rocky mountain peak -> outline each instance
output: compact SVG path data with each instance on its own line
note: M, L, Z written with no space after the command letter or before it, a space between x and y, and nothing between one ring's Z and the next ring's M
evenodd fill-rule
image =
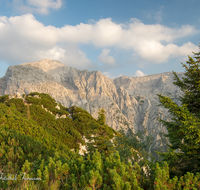
M59 67L62 67L67 66L58 61L54 60L46 59L42 59L42 60L35 62L23 63L19 65L28 65L33 67L36 68L43 70L45 72L49 72L51 70L55 69Z
M156 150L165 150L167 139L162 134L167 132L167 128L156 119L158 117L164 120L170 120L171 117L167 109L163 107L158 107L159 99L156 93L172 98L175 103L180 106L180 97L184 94L177 86L173 84L174 80L174 76L172 72L168 72L141 77L128 77L124 76L114 79L110 79L103 75L98 71L92 71L90 72L86 70L82 71L65 65L58 61L48 59L44 59L37 62L24 63L20 65L10 66L7 71L5 76L0 79L0 95L11 94L18 91L21 94L28 94L31 92L47 93L59 103L66 107L77 106L87 111L95 118L97 118L99 109L104 108L106 112L106 123L115 130L119 130L121 126L126 133L131 132L142 132L144 136L148 135L152 135L154 139L153 145L149 151L153 153ZM183 73L177 72L178 78L185 77ZM160 138L157 138L159 134Z

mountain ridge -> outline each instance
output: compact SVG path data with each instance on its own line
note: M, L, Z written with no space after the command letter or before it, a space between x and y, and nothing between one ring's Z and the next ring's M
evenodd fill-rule
M82 71L65 65L57 61L46 59L36 62L31 62L9 67L4 77L0 78L0 95L11 94L15 92L22 94L28 94L32 92L46 93L50 95L58 102L66 107L77 106L89 112L94 118L98 118L98 110L103 107L106 112L107 124L116 130L120 130L120 125L126 133L134 132L142 132L143 136L150 135L154 136L154 144L150 152L154 153L154 150L167 150L165 145L168 141L162 134L167 132L166 127L161 124L157 121L156 117L160 117L165 120L170 118L169 114L164 107L156 107L160 103L156 94L159 93L169 96L180 106L180 100L179 96L183 94L177 86L173 85L173 72L168 72L140 77L130 77L122 76L115 79L110 79L105 76L99 71L90 71L84 70ZM178 78L184 77L184 73L177 72Z

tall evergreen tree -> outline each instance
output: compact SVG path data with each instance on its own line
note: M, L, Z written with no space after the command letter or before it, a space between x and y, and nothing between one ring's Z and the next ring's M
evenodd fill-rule
M106 124L106 120L105 111L103 107L102 109L100 109L98 113L99 115L97 121L100 125L105 125Z
M200 172L200 71L199 67L200 59L200 53L194 53L194 58L188 56L189 60L185 63L189 64L189 68L185 64L181 63L186 69L185 75L187 78L182 77L183 81L180 80L175 72L173 70L173 74L175 75L174 79L178 82L172 82L176 85L181 88L185 95L181 97L182 106L179 106L175 103L168 97L158 94L161 103L159 106L163 104L165 108L169 109L170 115L174 115L171 122L167 122L162 120L158 118L160 122L164 123L168 130L168 135L164 135L169 138L170 143L168 152L164 153L158 152L164 159L164 161L167 161L169 165L171 177L175 175L179 176L183 175L188 171L193 173Z

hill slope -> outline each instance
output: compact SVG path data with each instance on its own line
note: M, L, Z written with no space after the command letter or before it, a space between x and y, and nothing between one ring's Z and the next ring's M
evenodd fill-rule
M131 138L125 138L125 134L116 132L112 128L105 124L105 113L103 109L99 111L98 119L93 118L88 112L79 107L73 106L69 109L56 102L54 99L47 94L36 92L21 96L17 93L10 95L5 95L0 97L0 169L1 173L0 188L7 189L39 189L43 190L50 189L89 189L143 189L147 190L163 187L166 189L176 189L176 187L199 188L199 184L200 174L188 174L178 179L176 175L173 180L169 179L169 169L167 163L160 162L161 166L148 161L145 157L145 144L139 142L133 133ZM79 155L78 152L82 154L81 145L86 145L89 152L87 155ZM76 149L76 152L69 149Z
M103 138L108 139L112 139L117 132L116 132L110 127L104 124L99 124L99 122L95 119L86 111L80 108L74 106L69 109L59 104L52 98L48 94L40 93L35 92L28 95L24 95L21 97L18 93L18 98L9 98L9 95L5 95L0 97L0 125L5 128L13 130L20 134L28 136L39 142L43 144L50 150L55 150L59 151L63 149L75 149L79 150L80 154L83 154L81 147L86 144L87 139L95 139L91 136L95 136L96 139L94 145L97 144L99 135L102 139L102 133L104 133Z

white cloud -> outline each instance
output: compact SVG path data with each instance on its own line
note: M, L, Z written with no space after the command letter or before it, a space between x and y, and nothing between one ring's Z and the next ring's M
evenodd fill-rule
M187 42L181 46L178 46L173 42L179 38L194 34L197 32L193 26L188 25L184 25L179 28L170 28L159 24L151 25L146 25L138 20L136 19L131 19L130 23L126 25L114 23L110 18L104 19L88 24L81 23L75 26L67 25L63 27L59 28L52 26L47 26L36 20L32 14L26 14L21 16L10 17L8 18L4 16L0 17L0 40L1 44L0 49L0 59L5 61L12 65L21 62L36 61L45 58L57 59L69 65L74 67L86 69L94 65L78 47L79 43L86 44L92 44L97 47L102 48L102 53L99 55L98 60L108 65L115 65L115 58L109 55L109 47L117 47L126 50L131 51L142 59L156 63L162 63L168 61L170 58L188 56L192 51L197 52L199 48L190 42ZM50 7L54 1L44 1L43 6Z
M59 44L62 40L59 36L60 32L58 31L61 29L50 26L45 26L41 23L36 20L30 13L26 15L7 18L5 17L0 17L0 39L1 43L0 50L0 54L1 60L4 60L10 64L10 65L23 62L36 61L41 59L48 58L55 60L59 60L65 64L76 68L83 69L94 66L84 53L80 51L75 43L69 43Z
M134 76L140 77L145 76L147 75L142 72L143 71L138 70L136 71Z
M61 45L64 50L65 48L65 53L63 57L59 59L58 60L62 62L64 64L80 69L90 69L95 67L95 65L87 58L86 54L82 52L82 51L78 49L77 45L73 44L64 44L66 45Z
M121 73L119 75L115 76L111 76L109 72L103 72L102 74L109 78L109 79L113 79L123 76Z
M64 58L64 55L66 51L64 49L60 48L57 46L54 47L46 52L43 52L44 56L46 54L45 58L46 57L50 58L48 59L60 60Z
M99 55L98 60L100 62L101 62L105 64L114 65L115 64L115 60L114 57L108 55L110 51L109 49L103 49L101 54Z
M110 17L105 19L102 19L97 22L92 23L94 24L89 24L79 23L81 24L75 26L67 25L62 28L61 27L60 33L62 40L68 41L76 43L92 43L96 46L99 47L112 46L116 45L119 41L123 34L122 25L118 25L112 22Z
M13 6L15 9L16 10L22 13L32 13L34 12L42 14L48 14L49 10L49 9L58 10L62 5L62 0L24 0L26 1L20 0L13 0Z

